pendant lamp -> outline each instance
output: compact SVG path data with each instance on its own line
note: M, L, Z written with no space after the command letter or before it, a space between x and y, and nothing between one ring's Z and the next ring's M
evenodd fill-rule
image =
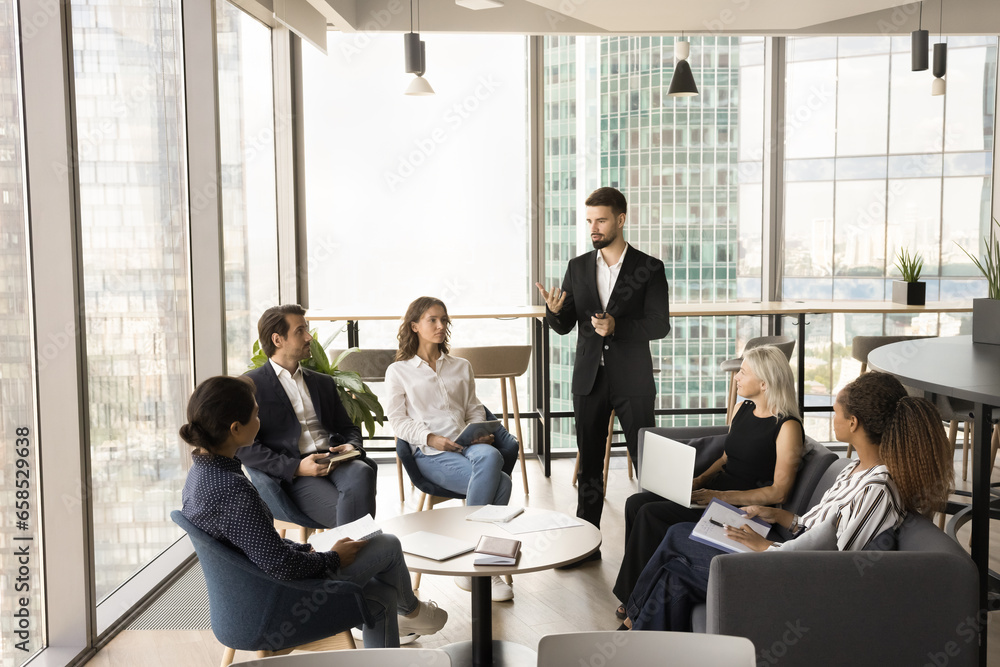
M414 14L413 7L413 0L411 0L411 31L404 35L404 45L406 72L416 74L414 78L403 93L407 95L418 96L433 95L434 91L429 82L422 77L426 70L425 55L425 44L420 38L419 32L414 32L413 27ZM419 3L416 10L419 18Z
M677 61L668 91L668 97L691 97L699 94L690 66L687 61L690 51L690 43L683 40L683 34L680 41L675 42L675 57Z
M929 34L927 30L922 29L922 9L923 3L921 0L919 15L918 30L911 32L911 71L924 71L928 69L928 54Z
M939 43L933 44L933 68L932 72L935 78L932 83L931 96L943 96L946 92L946 82L944 78L946 74L947 64L947 44L943 42L941 36L943 29L943 0L941 0L941 15L939 21Z

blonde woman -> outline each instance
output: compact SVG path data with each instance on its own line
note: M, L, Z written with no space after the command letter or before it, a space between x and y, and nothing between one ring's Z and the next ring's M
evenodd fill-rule
M713 497L737 505L772 505L784 502L792 489L804 447L804 433L794 393L794 379L785 355L775 346L764 346L746 350L736 381L739 395L746 397L733 419L722 456L693 481L692 502L707 504ZM621 568L613 590L620 602L627 601L641 572L671 526L678 523L698 520L703 510L684 507L650 492L641 492L630 497L626 503L626 546ZM615 612L621 620L626 616L624 605Z

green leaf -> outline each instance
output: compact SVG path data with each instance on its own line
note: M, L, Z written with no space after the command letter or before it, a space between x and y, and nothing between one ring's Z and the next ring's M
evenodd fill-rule
M253 348L253 354L250 360L250 363L246 370L249 371L260 367L267 361L267 357L260 346L259 341L255 341Z
M330 366L329 360L324 349L315 336L315 332L313 332L313 338L310 344L310 357L313 363L315 371L330 375L332 370Z
M364 385L358 373L350 371L341 371L337 370L330 373L338 384L342 387L352 392L357 393L364 391Z

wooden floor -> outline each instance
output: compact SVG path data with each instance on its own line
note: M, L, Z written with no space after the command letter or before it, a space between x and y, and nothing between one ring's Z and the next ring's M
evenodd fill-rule
M518 642L535 649L540 638L545 634L586 630L611 630L619 626L613 612L618 603L611 592L623 552L623 509L626 498L637 489L636 483L627 479L623 458L616 458L611 472L602 528L603 536L602 561L588 564L571 571L548 571L518 576L514 579L515 600L504 603L494 603L494 638ZM218 666L223 649L210 631L143 630L122 632L86 664L92 667L128 666L175 667L179 665L213 667ZM449 621L443 631L411 645L432 648L471 638L470 594L458 588L450 578L424 575L418 595L421 599L432 599L449 612ZM546 480L537 461L528 461L530 495L522 500L526 506L554 509L574 515L576 503L575 488L570 485L573 459L553 460L553 476ZM407 481L406 487L407 499L404 505L399 504L395 465L384 464L379 467L379 519L415 510L415 501ZM1000 666L1000 623L990 623L990 664ZM995 522L991 537L991 568L1000 571L1000 522ZM513 503L522 502L520 472L515 470ZM237 652L236 661L252 658L250 652ZM959 534L967 545L968 528ZM959 488L968 488L972 483L959 482ZM994 481L1000 480L1000 473L994 472Z

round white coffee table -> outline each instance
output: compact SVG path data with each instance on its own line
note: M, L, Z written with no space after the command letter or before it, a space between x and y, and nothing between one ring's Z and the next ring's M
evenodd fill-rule
M601 545L601 532L589 523L581 521L582 526L513 535L494 524L464 520L467 515L478 508L462 506L412 513L379 522L384 532L402 536L419 531L426 531L477 544L483 534L522 540L519 562L512 566L477 566L472 563L477 555L471 552L442 561L437 561L404 553L408 569L414 572L451 576L472 576L472 640L442 647L451 656L453 665L472 665L476 667L487 667L493 665L534 665L537 659L534 651L520 644L492 639L491 577L495 575L514 575L550 569L577 561L596 551ZM524 508L528 516L541 514L546 510Z

